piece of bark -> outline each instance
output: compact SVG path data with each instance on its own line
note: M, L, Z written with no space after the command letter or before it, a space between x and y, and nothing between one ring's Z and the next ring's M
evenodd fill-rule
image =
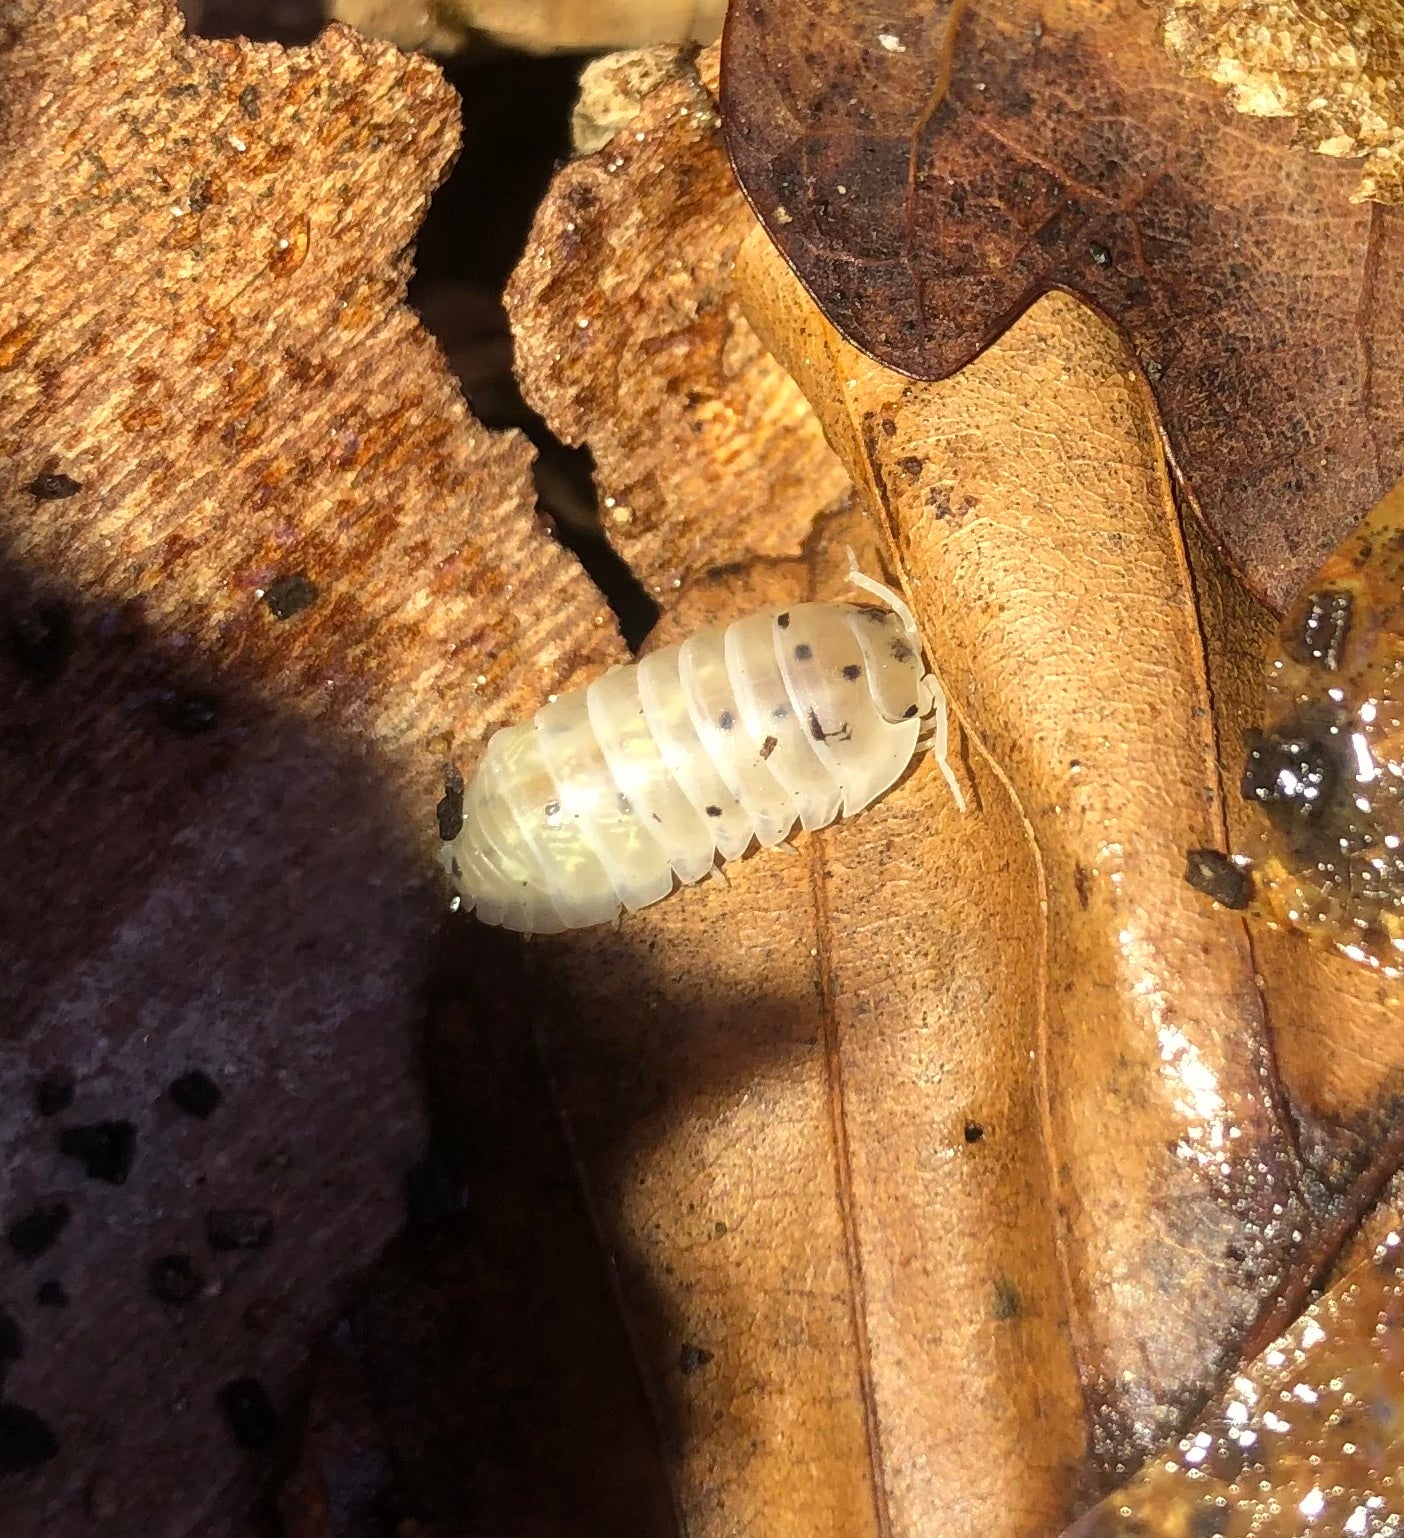
M665 595L698 573L739 560L796 554L817 517L842 502L849 485L797 388L760 345L737 305L730 283L731 260L752 221L728 168L709 82L716 78L714 49L693 64L680 56L671 83L649 95L630 127L599 152L563 167L544 200L505 299L515 332L518 372L525 396L565 442L588 443L595 460L605 530L656 597Z
M968 363L1047 289L1069 289L1116 322L1156 397L1174 461L1196 509L1254 592L1278 612L1327 552L1404 472L1404 220L1396 208L1350 203L1359 167L1294 147L1291 124L1235 114L1219 88L1190 76L1166 55L1155 9L1132 0L1078 0L1048 15L1036 4L849 5L835 0L740 0L728 17L723 93L728 139L742 185L776 243L840 332L894 368L926 378L947 377Z
M254 1379L284 1413L308 1341L348 1283L400 1225L402 1177L424 1138L413 1042L436 907L433 809L445 763L577 666L624 654L598 596L534 524L527 444L473 424L435 346L403 304L410 240L456 143L457 103L436 68L334 27L307 50L187 41L167 6L72 3L10 7L0 62L0 269L0 678L0 779L7 808L0 910L4 1219L61 1195L72 1215L47 1256L72 1300L63 1314L23 1315L30 1346L7 1375L6 1392L54 1429L58 1455L5 1483L6 1521L56 1538L90 1529L83 1491L96 1479L122 1529L165 1538L249 1531L249 1508L272 1463L237 1446L216 1400L225 1385ZM58 1064L73 1074L73 1122L133 1121L134 1159L121 1191L84 1181L32 1108L36 1084ZM206 1253L204 1211L259 1207L273 1216L272 1241L256 1253ZM178 1310L147 1290L152 1263L169 1254L197 1255L209 1287ZM224 1094L217 1116L198 1124L165 1101L166 1085L194 1067L208 1072ZM266 597L295 576L304 601L288 609Z

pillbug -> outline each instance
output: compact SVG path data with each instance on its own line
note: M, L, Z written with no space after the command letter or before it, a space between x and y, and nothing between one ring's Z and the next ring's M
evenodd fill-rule
M464 795L462 829L442 853L466 906L485 922L536 935L595 925L661 900L679 883L696 883L723 861L784 841L797 823L808 832L858 812L891 788L925 745L930 747L962 809L960 790L947 760L947 706L939 682L926 668L913 615L897 594L854 570L849 580L884 603L809 602L765 610L615 668L584 689L555 698L529 720L495 732Z
M1401 482L1326 560L1284 617L1270 651L1263 728L1249 739L1240 790L1256 811L1248 842L1258 898L1268 916L1392 977L1404 976L1404 487Z

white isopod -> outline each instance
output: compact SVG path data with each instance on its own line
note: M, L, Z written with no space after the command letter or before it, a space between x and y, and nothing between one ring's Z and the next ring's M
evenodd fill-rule
M930 746L960 806L964 801L947 759L947 707L939 682L925 667L914 617L896 593L855 571L849 581L881 597L887 608L840 602L806 602L758 613L615 668L584 689L557 697L527 721L495 732L464 796L462 828L443 855L464 902L484 922L538 935L593 925L659 901L679 882L694 884L713 870L717 857L737 859L755 842L770 847L785 841L797 820L807 832L862 810L895 784L923 746Z

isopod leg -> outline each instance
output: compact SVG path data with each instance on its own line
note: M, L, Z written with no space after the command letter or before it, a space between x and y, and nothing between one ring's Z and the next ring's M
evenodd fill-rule
M919 745L930 750L950 789L959 811L963 813L967 810L965 799L949 761L949 710L946 696L938 678L929 672L921 680L923 717L930 715L930 737Z

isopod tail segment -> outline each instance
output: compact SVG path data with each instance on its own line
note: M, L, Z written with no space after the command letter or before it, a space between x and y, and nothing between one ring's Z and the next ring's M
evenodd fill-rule
M968 808L961 788L949 761L949 709L946 694L937 675L929 670L921 679L921 715L924 720L930 716L929 734L919 740L918 749L931 752L951 792L958 811L965 813ZM913 611L896 591L861 570L856 556L851 547L846 550L849 563L848 583L875 596L898 616L917 655L925 659L925 654Z

